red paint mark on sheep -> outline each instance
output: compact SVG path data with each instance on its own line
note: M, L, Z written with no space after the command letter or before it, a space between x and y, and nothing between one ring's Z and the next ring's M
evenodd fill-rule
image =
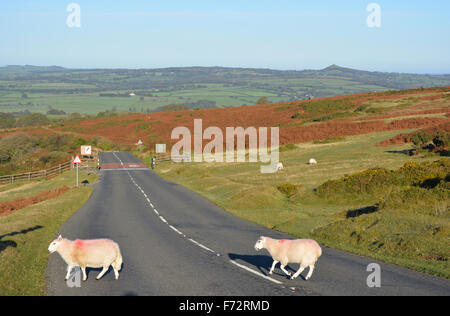
M84 242L80 240L76 240L74 243L75 246L79 248L83 248L84 244Z
M279 241L281 242L279 243L283 244L285 241L285 239L283 239Z

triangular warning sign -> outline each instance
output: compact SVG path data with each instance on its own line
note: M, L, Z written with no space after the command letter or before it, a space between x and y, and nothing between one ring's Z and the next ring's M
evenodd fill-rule
M77 155L73 161L74 164L78 164L82 162L79 156Z

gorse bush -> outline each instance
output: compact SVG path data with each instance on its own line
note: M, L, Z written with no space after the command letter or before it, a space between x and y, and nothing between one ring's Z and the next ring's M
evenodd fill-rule
M448 188L448 184L443 183L433 188L429 189L416 186L404 187L396 187L387 195L379 201L378 205L380 209L395 210L407 210L416 212L422 214L436 216L444 216L448 215L449 206L448 202L450 199L450 191ZM435 209L435 205L442 205L442 203L447 203L445 209L437 213Z
M419 150L423 149L427 149L431 151L438 152L444 151L444 149L448 147L450 143L450 133L445 130L438 130L432 134L422 131L417 132L413 134L408 139L413 143L415 148Z
M301 188L299 185L289 184L284 184L277 186L278 191L279 191L284 194L288 197L290 197L294 195L299 192Z
M450 133L449 133L446 131L440 130L442 131L437 131L434 135L433 133L433 138L432 140L434 144L437 148L441 148L448 147L450 143Z
M350 175L337 180L329 180L318 187L317 192L320 197L328 197L336 195L347 194L351 195L358 194L371 194L386 188L385 185L392 182L393 172L383 168L375 168Z
M450 160L440 160L433 162L425 162L421 163L409 162L405 163L401 168L396 171L389 170L382 168L376 168L353 174L337 180L330 180L318 187L317 194L322 197L332 197L344 194L349 195L359 195L363 194L370 195L376 195L388 191L389 187L398 186L420 186L433 179L440 179L444 181L448 181L448 175L450 172Z
M423 132L419 132L410 137L411 142L416 146L414 147L421 148L428 144L432 140L432 136L427 133Z

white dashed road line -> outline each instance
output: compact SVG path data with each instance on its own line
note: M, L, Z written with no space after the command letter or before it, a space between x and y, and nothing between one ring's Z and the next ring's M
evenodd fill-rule
M190 238L189 237L189 241L190 241L200 247L210 252L215 253L214 251L205 246Z
M187 237L186 235L176 228L168 223L168 221L162 216L159 213L152 203L148 196L145 192L136 182L129 172L126 170L130 178L133 183L143 195L149 204L149 205L158 216L160 220L169 226L169 228L184 238L186 238L191 242L201 248L207 251L215 254L220 255L220 254L202 244L198 242L193 239ZM247 271L281 286L283 283L254 270L244 265L238 263L230 259L230 263ZM123 163L117 155L113 153L114 155L120 162L123 166ZM131 170L137 170L136 168Z
M279 281L269 277L261 273L247 267L236 262L232 260L230 260L231 263L243 269L261 277L272 282L277 284L282 285L283 283Z

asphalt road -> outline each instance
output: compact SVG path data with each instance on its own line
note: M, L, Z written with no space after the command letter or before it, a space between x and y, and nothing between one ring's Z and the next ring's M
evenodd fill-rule
M95 278L101 269L88 269L88 280L81 283L81 287L69 288L64 280L66 265L57 253L51 255L46 272L48 295L206 295L260 296L319 295L450 295L450 281L333 249L324 248L311 280L306 281L301 277L295 280L288 280L277 266L272 276L267 276L272 261L267 251L255 252L254 245L259 236L263 235L275 238L288 238L292 237L263 227L231 215L197 194L163 179L150 170L117 169L113 170L102 170L94 192L88 202L61 227L60 232L65 238L78 239L111 238L120 245L124 262L119 281L114 280L112 269L98 282ZM135 157L128 153L102 153L101 163L140 163ZM378 263L381 267L381 288L368 288L366 281L370 273L365 270L370 263ZM298 268L296 264L291 264L288 269L294 271ZM308 268L301 275L306 276Z

